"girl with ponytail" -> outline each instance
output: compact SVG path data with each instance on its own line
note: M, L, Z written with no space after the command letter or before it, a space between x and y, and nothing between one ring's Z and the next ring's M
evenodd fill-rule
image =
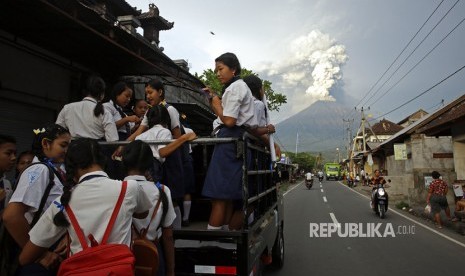
M20 175L17 183L17 187L4 213L4 223L7 229L18 245L22 248L28 240L28 233L32 227L37 221L44 211L51 205L53 200L62 194L65 183L64 170L64 161L66 152L71 139L68 130L57 124L53 124L44 128L34 129L34 137L32 147L32 151L34 155L32 162ZM58 255L51 252L47 252L40 261L41 265L47 268L53 269L59 259Z
M105 95L106 86L104 80L98 76L92 75L86 80L83 92L86 96L82 101L68 104L63 107L57 118L56 123L69 129L72 138L90 138L100 140L104 139L108 142L113 141L118 141L118 135L115 123L111 114L104 109L102 101Z
M143 189L150 200L154 205L149 212L148 216L144 219L133 219L133 223L136 229L139 233L150 224L146 237L157 245L160 259L159 264L158 275L174 275L174 249L172 224L176 217L172 201L170 189L166 186L162 186L161 184L148 181L145 176L146 173L152 173L152 169L154 165L154 158L150 146L146 143L140 140L136 140L127 145L122 152L123 163L126 168L128 176L124 180L136 180ZM158 201L161 202L156 213L153 213ZM154 179L156 176L152 176Z
M63 235L68 232L70 240L70 254L73 255L83 250L76 233L64 211L67 206L71 208L83 232L87 235L92 234L93 239L85 239L89 245L94 241L100 244L122 188L122 181L109 179L107 174L103 170L106 158L101 152L96 140L85 138L71 141L65 161L67 183L62 196L54 200L52 205L46 211L29 233L30 239L24 247L19 258L20 264L32 263ZM136 181L127 181L127 188L121 208L107 242L115 244L125 244L130 247L132 217L145 218L152 205L142 189Z

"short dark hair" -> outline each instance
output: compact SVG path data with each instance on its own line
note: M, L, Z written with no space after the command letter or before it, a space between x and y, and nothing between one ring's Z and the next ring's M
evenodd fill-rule
M0 145L3 144L7 143L11 143L16 144L16 140L15 137L8 135L6 135L0 134Z
M169 129L170 129L171 125L171 121L169 113L166 107L162 105L158 105L151 107L147 112L146 116L148 121L148 125L150 129L151 128L155 125L160 124L165 127Z
M165 91L164 84L161 78L157 77L155 77L151 79L146 83L146 87L150 86L152 88L158 90L162 90L162 92L160 96L160 98L165 99Z
M228 52L221 55L215 59L215 62L221 62L230 68L235 70L235 76L240 76L241 72L241 66L239 61L237 57L234 53L230 53Z
M438 172L436 171L433 171L432 174L433 179L440 179L438 178L442 175Z

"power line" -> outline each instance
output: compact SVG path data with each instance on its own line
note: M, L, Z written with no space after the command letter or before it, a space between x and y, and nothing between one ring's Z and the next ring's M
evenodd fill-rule
M411 99L401 105L386 113L374 119L378 119L395 111L406 105L411 102L423 95L430 91L451 77L459 72L465 68L465 65L464 65L453 73L449 75L445 78L428 89Z
M369 100L371 100L385 85L398 71L413 54L422 44L436 28L450 12L456 5L459 1L460 0L457 0L454 4L447 12L436 24L420 42L413 50L403 61L397 68L380 87L367 99L365 103L367 104ZM434 47L431 51L427 53L427 55L420 60L420 62L434 50L446 37L450 35L450 33L458 27L462 22L460 22L449 34ZM379 97L376 101L371 104L372 105L379 99ZM415 67L420 63L418 63L413 67ZM387 94L390 89L389 90L384 93ZM404 74L404 76L402 79L406 76ZM406 74L407 75L411 70Z
M399 58L412 42L419 33L430 19L433 15L438 9L444 1L445 0L442 0L437 6L434 10L429 16L419 29L407 44L400 53L379 78L375 83L360 100L356 105L356 107L360 105L360 104L369 94L385 75Z

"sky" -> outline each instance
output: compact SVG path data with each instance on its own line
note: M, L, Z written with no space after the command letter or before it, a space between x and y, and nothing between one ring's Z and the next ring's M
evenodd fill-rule
M294 115L319 100L338 101L355 110L347 114L346 119L361 115L354 109L363 107L371 118L385 118L396 123L421 108L431 113L442 106L442 99L445 105L465 93L465 68L453 74L465 65L465 2L455 0L319 0L244 0L228 1L206 0L199 1L189 0L126 0L132 5L145 12L151 2L159 8L161 16L174 24L173 29L160 32L160 45L171 59L187 59L192 73L214 68L214 59L225 52L232 52L237 55L243 67L258 73L261 78L271 81L274 91L288 96L288 103L282 106L279 112L272 112L272 122L277 123Z

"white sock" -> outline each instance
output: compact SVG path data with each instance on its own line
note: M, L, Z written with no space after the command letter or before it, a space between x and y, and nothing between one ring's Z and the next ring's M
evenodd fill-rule
M207 230L221 230L222 228L222 226L212 226L209 224L208 223Z
M174 207L174 209L176 216L175 220L173 222L173 229L181 229L181 212L179 206L175 206L177 207Z
M184 213L183 217L183 221L185 221L189 220L191 205L191 201L184 201L183 203Z
M225 231L229 231L229 225L224 225L220 228Z

